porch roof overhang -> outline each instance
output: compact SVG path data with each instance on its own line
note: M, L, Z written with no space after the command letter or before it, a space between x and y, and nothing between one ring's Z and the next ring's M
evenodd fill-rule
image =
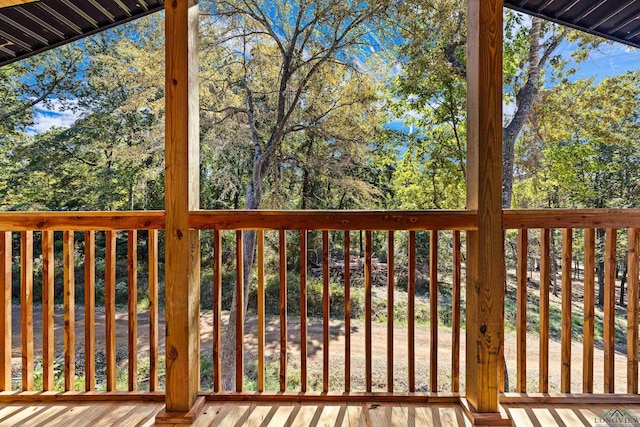
M38 1L20 0L0 0L0 67L5 65L60 46L164 9L164 0L42 0Z
M165 0L0 0L0 66L5 65L99 32L163 9ZM640 0L505 0L506 7L635 47L640 47Z
M551 21L595 35L635 47L640 49L640 0L505 0L504 5L509 8Z

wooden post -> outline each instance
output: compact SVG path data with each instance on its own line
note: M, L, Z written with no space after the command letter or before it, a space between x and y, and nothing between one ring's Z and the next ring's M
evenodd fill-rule
M198 0L174 0L165 3L166 61L165 180L165 223L166 363L166 410L157 416L157 422L193 422L204 400L198 399L199 379L199 311L200 253L199 232L188 228L189 211L199 210L199 114L198 75Z
M12 299L12 251L11 232L1 230L0 235L0 391L11 391L11 377L12 325L12 307L11 303Z
M503 0L468 0L467 72L467 122L468 130L467 153L467 209L477 210L478 230L467 232L467 262L466 361L466 407L472 421L480 421L474 416L480 412L486 422L487 413L495 414L493 425L508 421L500 419L498 402L498 373L500 348L503 344L502 332L504 287L502 259L503 244L501 192L502 172L502 68L503 48Z

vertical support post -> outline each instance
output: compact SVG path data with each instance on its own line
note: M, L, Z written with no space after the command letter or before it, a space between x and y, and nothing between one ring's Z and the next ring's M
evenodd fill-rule
M84 314L85 332L85 391L95 391L95 231L86 231L84 237L84 297L85 301L84 306L85 310ZM51 281L51 294L53 297L53 275ZM53 247L51 247L51 261L53 261ZM53 331L52 329L50 342L53 343ZM53 305L51 308L51 317L53 317ZM53 368L51 374L52 381L53 379ZM43 241L43 254L44 252L44 239ZM50 303L53 304L53 298ZM50 242L53 243L53 238Z
M74 231L64 231L63 236L63 271L64 305L64 387L65 391L74 391L75 379L75 287L74 256L75 250L74 235Z
M573 230L569 228L562 229L562 316L561 345L561 393L571 393L571 355L572 333L572 274Z
M526 383L526 365L527 347L526 343L527 335L527 301L528 291L527 287L528 247L528 229L522 229L518 231L518 237L517 241L518 251L517 278L517 305L516 320L517 376L516 391L520 393L526 393L527 388Z
M137 251L137 230L129 230L128 233L128 379L129 391L137 391L137 359L138 355L137 342L138 333L137 310L137 264L138 260Z
M158 420L176 422L176 413L183 413L184 422L192 422L197 414L196 404L199 386L199 309L200 253L199 231L189 229L189 211L199 210L199 107L198 82L198 0L174 0L165 3L166 58L165 189L165 222L166 333L166 412L158 414Z
M639 287L638 270L639 265L638 246L638 229L631 227L628 231L628 295L627 318L627 394L638 394L638 337L639 333L638 318Z
M0 391L11 391L11 373L12 329L12 307L11 303L12 299L12 240L11 232L7 231L0 231Z
M583 305L584 309L583 337L583 384L582 393L593 393L594 355L594 331L595 309L594 305L595 299L595 229L584 229L584 301Z
M115 305L116 284L117 240L116 231L108 230L105 234L105 331L106 353L106 385L107 391L116 391L116 303Z
M502 116L503 0L468 0L467 70L467 121L468 131L467 154L467 208L477 211L478 229L467 233L467 301L466 322L467 326L466 365L466 397L470 414L473 422L473 413L495 413L498 419L498 373L500 348L503 344L502 325L502 307L504 296L504 286L502 260L503 243L501 191L502 173Z
M54 268L54 231L43 231L42 234L42 333L42 341L43 391L54 391ZM89 373L90 363L86 358L87 361L85 370ZM85 339L87 349L90 344Z
M148 282L149 288L148 292L149 298L149 344L150 348L149 391L156 391L158 387L158 339L159 335L158 318L159 311L158 306L158 230L148 230Z
M34 354L33 319L33 231L21 231L20 252L20 292L21 328L22 372L22 385L23 391L33 391L34 383Z

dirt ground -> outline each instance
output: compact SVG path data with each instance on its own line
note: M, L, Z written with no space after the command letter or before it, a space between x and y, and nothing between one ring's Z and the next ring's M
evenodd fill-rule
M340 391L344 380L344 322L333 320L331 324L330 359L332 391ZM384 391L386 387L387 326L376 322L373 327L373 391ZM361 391L364 387L364 322L352 319L351 370L352 391ZM419 391L428 391L430 332L427 325L416 325L416 385ZM397 325L394 330L394 354L395 374L394 387L396 391L407 391L407 368L408 354L406 325ZM310 318L308 326L308 364L309 376L313 389L313 378L321 378L322 366L322 323ZM451 382L451 351L452 333L450 328L440 326L438 339L439 391L449 391ZM530 392L538 391L538 335L529 332L527 342L527 366L528 388ZM300 359L299 344L299 320L290 318L288 322L288 367L290 376L299 370ZM257 350L257 318L248 316L245 328L245 362L247 366L255 365ZM266 331L266 360L277 360L279 353L279 318L268 317ZM561 350L559 341L551 340L550 345L550 391L559 391ZM582 343L574 341L572 347L572 392L579 393L582 389ZM12 318L13 340L13 366L18 380L21 361L20 336L20 309L14 305ZM212 352L212 315L210 311L201 313L201 353L209 356ZM516 354L515 333L507 333L505 337L505 353L511 389L515 384ZM138 351L139 357L148 357L149 325L147 311L138 314ZM84 311L79 306L76 310L76 352L78 364L82 364L84 345ZM117 311L117 341L119 354L127 352L127 312ZM616 392L626 393L626 354L616 353ZM603 350L596 347L594 367L594 392L603 392ZM61 308L55 311L55 357L62 357L63 347L63 313ZM42 311L38 307L34 311L34 342L36 359L41 358L42 342ZM97 310L95 322L96 340L96 352L104 352L105 335L104 312ZM464 390L465 338L462 330L461 349L461 385ZM160 314L160 353L164 354L164 316Z

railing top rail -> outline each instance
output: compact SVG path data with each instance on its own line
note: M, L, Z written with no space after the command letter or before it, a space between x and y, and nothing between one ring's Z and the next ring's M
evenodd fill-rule
M640 209L552 209L520 210L504 210L503 215L503 229L570 228L640 228Z
M256 229L273 230L424 230L473 230L477 228L476 211L458 210L390 211L286 211L264 210L257 211L239 210L229 211L191 211L189 223L191 227L198 229L239 230L252 230Z
M94 212L15 212L9 212L0 212L0 230L9 231L41 231L48 230L59 231L118 230L164 229L164 211L134 211Z
M240 230L260 229L267 230L425 230L477 230L477 212L472 210L370 211L349 211L327 210L318 211L274 210L220 210L206 211L190 211L189 220L190 227L197 229ZM0 230L14 231L67 230L81 231L92 230L164 229L164 211L60 212L0 212ZM640 228L640 209L516 209L503 211L503 229L565 228Z

